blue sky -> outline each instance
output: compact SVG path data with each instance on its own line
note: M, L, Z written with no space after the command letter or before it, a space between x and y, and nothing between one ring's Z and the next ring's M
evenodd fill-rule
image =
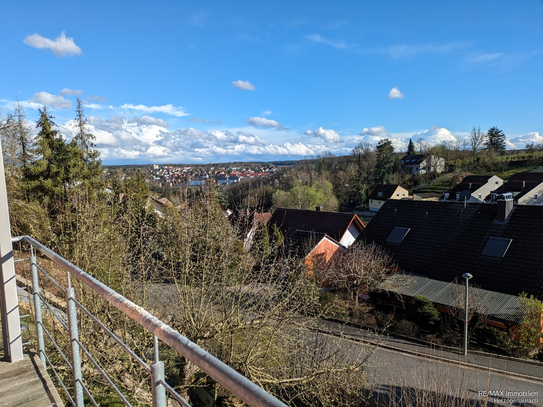
M528 141L543 142L543 0L503 1L348 1L338 2L308 1L95 1L91 2L3 0L0 4L0 114L9 113L17 97L25 109L28 121L36 122L39 106L47 105L65 138L71 139L75 98L84 100L89 129L95 135L104 163L198 163L297 159L329 152L342 156L363 140L375 143L388 136L398 151L405 150L409 138L433 143L462 141L475 125L485 130L495 125L505 132L510 147L523 148Z

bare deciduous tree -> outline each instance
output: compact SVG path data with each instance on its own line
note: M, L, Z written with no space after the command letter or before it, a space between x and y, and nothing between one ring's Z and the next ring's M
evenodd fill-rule
M473 128L468 139L468 143L470 150L472 154L472 161L475 162L475 158L478 152L483 149L485 144L486 138L486 134L481 131L479 127L477 128L473 127Z
M395 273L395 267L392 257L379 246L375 244L365 244L360 242L354 244L345 252L335 256L327 267L322 273L326 278L327 281L342 285L350 292L352 297L358 306L358 295L362 289L367 292L374 290L384 281Z
M279 256L280 245L271 236L269 242L259 242L256 237L250 251L244 251L242 242L227 220L212 193L205 192L202 196L191 201L181 212L173 209L157 221L156 243L163 256L157 263L155 275L163 282L147 285L145 297L147 306L157 315L178 331L251 379L293 404L302 400L311 405L350 405L343 401L338 402L334 387L349 377L360 386L365 379L362 372L366 356L372 352L368 349L358 358L326 342L317 348L312 341L316 340L308 330L312 325L312 316L319 308L319 288L307 275L305 267L299 260L286 255ZM167 367L171 375L176 378L176 387L184 393L210 379L188 361L177 356ZM357 394L353 388L344 392L355 400ZM267 234L256 234L261 237Z
M474 331L485 326L488 318L488 302L482 290L471 284L468 291L468 338L471 337ZM465 300L466 296L465 286L456 280L450 283L451 297L451 303L448 307L448 313L458 322L465 321ZM460 340L463 331L456 329L460 324L457 323L456 326L448 326L452 333Z

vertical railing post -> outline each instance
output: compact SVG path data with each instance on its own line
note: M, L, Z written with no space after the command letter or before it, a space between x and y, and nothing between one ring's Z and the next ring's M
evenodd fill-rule
M12 243L7 193L1 142L0 144L0 314L2 329L4 356L11 362L16 362L23 359L23 353L19 311Z
M153 334L154 346L154 362L151 366L151 373L152 371L151 379L152 391L153 407L167 407L167 402L166 398L165 387L159 382L164 381L165 377L164 372L164 366L163 362L159 360L158 338Z
M82 382L81 361L80 354L78 329L77 312L75 301L75 290L70 284L69 280L68 278L69 286L66 292L67 300L68 320L71 348L72 370L74 386L74 398L76 403L76 407L84 407L84 396Z
M46 366L45 349L44 344L43 325L41 307L41 300L39 294L39 283L37 263L37 259L34 252L34 248L31 244L31 255L30 259L31 267L32 292L33 298L36 327L38 354L44 367Z

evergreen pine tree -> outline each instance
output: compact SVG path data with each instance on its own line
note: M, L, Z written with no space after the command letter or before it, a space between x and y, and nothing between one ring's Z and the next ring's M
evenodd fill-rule
M18 147L18 164L24 172L31 162L32 156L32 150L33 144L29 129L25 122L25 114L24 110L17 100L17 104L15 110L16 123L15 126L16 136Z
M407 155L414 155L415 153L415 148L414 144L410 138L407 151Z
M37 127L40 131L35 140L36 146L34 153L38 158L25 168L24 175L29 192L44 197L51 197L62 193L74 179L76 169L82 159L82 155L75 141L66 144L61 134L56 130L51 129L55 126L53 118L48 112L46 107L40 111L40 117L37 122Z
M501 155L504 155L506 150L506 137L503 131L494 126L494 127L490 128L487 133L487 137L485 145L487 150L491 150L495 151Z
M389 139L382 139L376 147L377 155L375 174L375 184L385 184L389 182L392 175L394 171L394 147Z
M76 103L76 118L77 132L74 138L74 140L82 153L83 157L81 164L81 169L80 176L83 181L97 179L101 171L101 160L99 160L99 151L92 148L96 146L94 145L95 136L87 131L86 125L87 121L85 117L81 99L77 98Z

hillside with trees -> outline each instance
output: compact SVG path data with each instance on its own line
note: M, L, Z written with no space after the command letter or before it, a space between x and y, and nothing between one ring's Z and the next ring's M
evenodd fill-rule
M307 335L315 319L323 315L334 315L336 305L321 288L316 278L308 278L305 265L284 251L284 235L260 225L249 249L243 246L250 218L242 214L281 207L312 209L322 205L326 211L363 209L371 190L379 183L401 184L410 190L436 181L436 174L412 176L402 173L399 161L404 153L395 151L390 140L384 139L375 147L363 142L347 156L326 155L297 162L267 178L247 179L231 186L203 188L162 188L175 204L158 217L150 203L153 196L152 185L141 171L117 169L107 178L103 176L99 155L94 145L94 136L88 132L82 105L78 99L75 117L76 135L70 142L55 128L54 119L44 106L36 123L38 134L33 140L21 107L0 121L12 230L12 236L29 234L123 295L156 314L175 329L290 405L305 406L324 405L353 406L363 403L369 389L364 368L372 349L354 350L343 342L327 340L320 335ZM489 136L474 128L471 142L430 146L422 141L410 142L409 151L444 157L451 176L446 183L469 168L470 172L494 170L508 171L516 165L535 166L541 163L540 146L530 146L530 153L519 154L509 161L490 152L499 150L501 135L494 127ZM356 245L331 269L329 277L342 282L350 300L346 313L355 316L360 313L357 294L362 286L375 287L391 274L391 259L375 247ZM231 402L220 386L179 355L167 354L166 359L167 378L178 391L189 398L195 388L202 387ZM79 287L82 300L100 318L105 320L143 355L153 338L95 296ZM135 374L135 367L110 363L119 356L104 347L101 333L90 330L83 340L86 347L100 349L104 365L109 365L119 378L125 373ZM235 221L230 221L224 214L226 207L242 209ZM120 383L132 391L137 394L137 383ZM146 404L135 396L134 403Z
M225 216L217 190L176 190L174 200L179 204L158 217L150 204L151 192L142 172L106 180L101 177L99 157L92 144L93 136L86 131L82 106L78 105L76 116L79 132L69 143L55 127L53 118L44 106L36 123L39 133L33 141L21 136L17 117L3 118L1 123L2 143L14 142L9 149L4 150L13 236L30 234L76 265L123 295L157 315L182 334L290 405L358 405L366 396L366 378L363 373L364 363L372 350L328 341L318 334L307 336L306 331L321 311L319 288L314 280L308 279L301 263L281 252L282 236L261 228L250 250L243 249L244 218L233 224ZM138 396L145 373L132 364L122 364L114 347L104 347L102 333L83 325L82 344L88 349L98 352L100 364L112 371L120 387L128 389L136 406L146 402ZM80 301L100 319L104 321L143 357L152 337L93 293L76 286ZM214 381L179 355L164 353L167 380L179 393L190 399L195 388L205 388L224 401L236 402ZM308 171L314 178L314 190L301 188L301 195L324 189L331 196L332 185L314 171ZM111 396L96 377L89 376L85 378L106 406ZM127 373L135 379L129 383L122 380ZM59 339L62 346L69 346L65 339Z

